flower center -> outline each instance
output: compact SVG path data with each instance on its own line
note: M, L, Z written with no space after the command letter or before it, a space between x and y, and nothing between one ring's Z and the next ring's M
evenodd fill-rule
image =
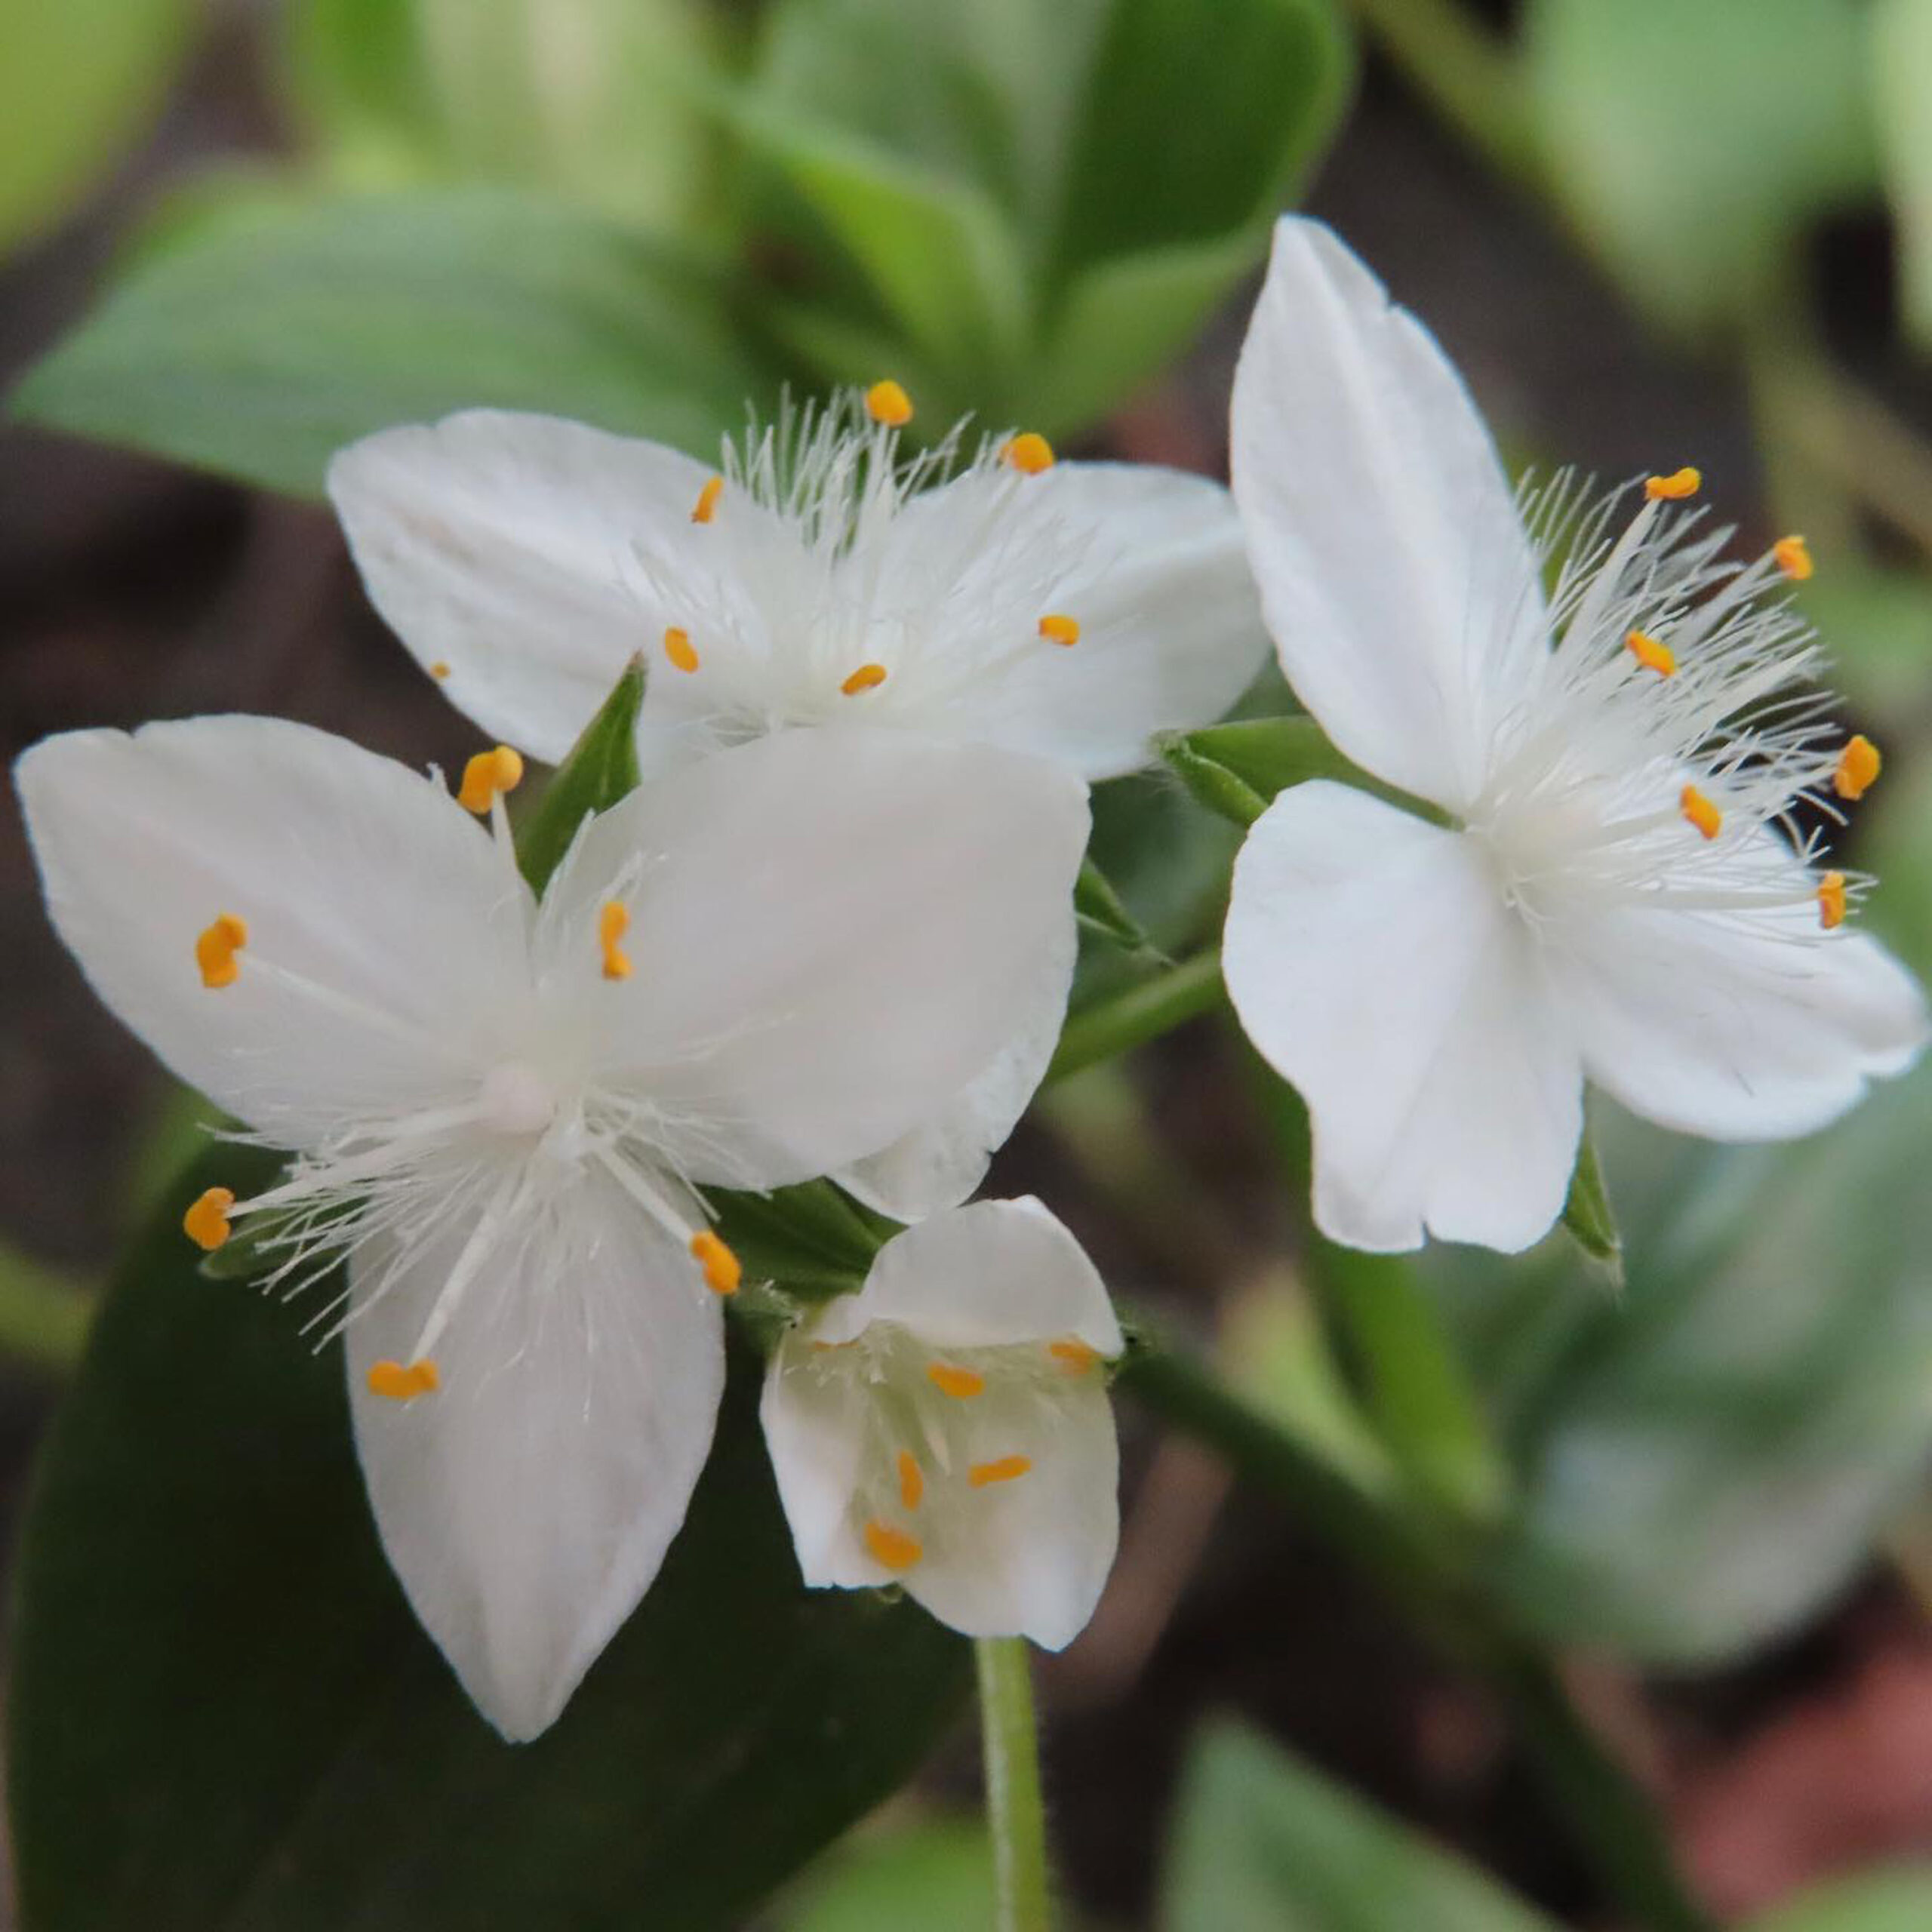
M482 1124L493 1131L512 1137L538 1135L550 1125L556 1111L557 1097L550 1084L528 1062L510 1060L491 1068L481 1082L478 1098Z

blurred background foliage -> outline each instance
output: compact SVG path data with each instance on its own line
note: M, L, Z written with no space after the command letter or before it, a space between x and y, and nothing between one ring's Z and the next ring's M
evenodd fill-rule
M1749 543L1801 528L1821 561L1801 597L1834 648L1848 718L1881 737L1888 771L1844 848L1883 877L1869 916L1923 973L1932 953L1932 0L16 0L0 30L0 328L14 423L0 449L6 736L231 704L309 715L417 761L467 743L358 608L326 519L253 491L312 498L330 451L367 429L476 402L555 411L704 451L782 392L894 373L935 426L967 411L1099 453L1217 467L1230 354L1275 213L1313 195L1463 360L1514 459L1628 471L1699 460ZM1128 1407L1130 1487L1121 1570L1090 1636L1048 1671L1050 1789L1075 1923L1204 1932L1527 1932L1555 1924L1748 1924L1754 1932L1916 1932L1932 1921L1932 1840L1931 1072L1898 1083L1830 1135L1777 1150L1689 1144L1602 1112L1598 1135L1623 1245L1614 1271L1559 1238L1520 1263L1439 1249L1413 1263L1340 1254L1306 1227L1306 1121L1214 1017L1189 1030L1053 1089L995 1179L1063 1202L1117 1282L1211 1353L1294 1449L1294 1480L1239 1485L1155 1398ZM51 1387L72 1385L17 1570L11 1794L32 1928L461 1924L514 1897L568 1846L582 1925L645 1924L618 1878L678 1902L679 1926L739 1923L750 1897L805 1865L759 1921L795 1932L985 1925L986 1849L960 1746L860 1832L823 1850L946 1727L950 1652L829 1612L786 1631L756 1620L783 1549L734 1566L746 1517L694 1523L692 1558L612 1657L637 1703L593 1712L515 1770L437 1687L369 1545L325 1385L265 1312L166 1263L137 1266L76 1367L108 1254L168 1194L200 1130L63 977L9 821L0 912L21 978L0 1062L5 1457L11 1510ZM1093 901L1078 996L1089 1011L1147 987L1211 937L1235 834L1165 775L1103 787L1094 856L1126 916ZM1531 1775L1553 1684L1653 1798L1697 1900L1682 1916L1605 1878L1602 1844ZM439 1857L343 1884L350 1847L383 1844L394 1796ZM742 1626L771 1672L757 1694L702 1669L705 1623ZM747 1814L795 1827L728 1884L691 1875ZM739 1755L681 1781L712 1713ZM1414 1603L1379 1560L1392 1546L1444 1587ZM220 485L78 449L69 435L209 473ZM285 1548L278 1514L298 1492L316 1506ZM672 1821L642 1845L632 1804Z

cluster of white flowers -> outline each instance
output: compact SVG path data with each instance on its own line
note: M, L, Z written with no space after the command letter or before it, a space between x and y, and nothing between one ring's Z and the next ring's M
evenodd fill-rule
M1306 1096L1315 1125L1317 1219L1338 1240L1392 1248L1437 1234L1519 1248L1551 1226L1577 1153L1584 1076L1669 1124L1735 1138L1804 1131L1913 1057L1926 1031L1917 987L1844 917L1862 882L1825 870L1790 811L1857 796L1877 771L1872 746L1840 744L1808 691L1809 635L1774 591L1810 565L1797 539L1741 568L1689 510L1690 472L1591 509L1567 483L1519 503L1462 387L1432 341L1324 230L1284 221L1234 397L1235 491L1153 468L1061 463L1030 432L901 452L911 401L894 383L750 431L713 471L673 451L550 418L480 411L377 435L339 457L329 486L371 598L453 701L504 743L473 758L457 788L293 724L226 716L56 737L27 754L18 778L54 921L104 1001L171 1066L291 1161L268 1192L203 1193L183 1226L207 1249L248 1230L272 1284L346 1284L311 1323L345 1340L357 1442L384 1546L416 1609L485 1714L512 1738L543 1730L657 1573L707 1455L724 1379L723 1304L740 1281L705 1190L763 1190L823 1176L910 1226L883 1246L863 1288L801 1315L768 1363L763 1426L807 1582L898 1585L960 1630L1065 1644L1092 1613L1117 1537L1115 1437L1104 1371L1123 1340L1093 1265L1037 1201L967 1201L1045 1072L1069 998L1089 783L1144 766L1152 736L1223 715L1275 643L1297 697L1364 770L1439 809L1445 826L1334 783L1287 791L1254 828L1236 868L1225 958L1229 992L1257 1046ZM648 657L636 790L584 825L540 897L518 872L504 803L529 756L559 760L640 650Z

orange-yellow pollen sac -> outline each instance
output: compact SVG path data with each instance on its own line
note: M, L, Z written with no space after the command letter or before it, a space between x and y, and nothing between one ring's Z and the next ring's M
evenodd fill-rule
M240 968L237 955L246 946L249 937L246 921L235 915L223 914L200 934L195 943L195 956L205 988L217 990L232 985L239 977Z
M1048 1343L1048 1352L1064 1374L1075 1375L1084 1374L1091 1370L1100 1358L1097 1351L1077 1337L1066 1337Z
M971 1466L968 1472L970 1487L977 1489L1017 1480L1027 1474L1032 1466L1032 1460L1025 1455L1012 1454L988 1462Z
M924 1487L923 1475L917 1460L909 1451L902 1450L897 1454L897 1463L900 1497L903 1506L909 1511L916 1509L922 1500Z
M1674 654L1666 645L1641 630L1633 629L1626 633L1625 647L1641 664L1664 678L1675 675L1678 666Z
M432 663L429 667L429 674L435 678L439 681L446 680L451 675L451 667L447 661L439 660Z
M696 525L708 525L713 520L718 500L724 488L724 478L715 475L703 486L691 515L691 521Z
M923 1546L918 1539L908 1533L875 1518L866 1522L863 1533L866 1546L875 1561L888 1570L901 1572L915 1565L923 1556Z
M1817 894L1820 909L1820 923L1823 930L1832 931L1844 923L1847 911L1847 884L1844 874L1833 870L1825 874L1820 881Z
M1716 838L1722 824L1722 814L1706 795L1694 785L1686 785L1680 793L1680 808L1682 817L1708 841Z
M1792 534L1779 540L1772 546L1772 555L1779 568L1792 580L1802 582L1814 576L1816 567L1804 536Z
M466 809L478 816L488 814L497 795L513 791L524 776L524 761L513 749L500 745L488 752L477 754L467 761L457 801Z
M875 383L866 392L864 401L867 414L875 421L891 427L901 427L911 420L914 414L913 403L904 387L895 380L888 379Z
M1841 752L1832 780L1834 792L1841 798L1850 802L1860 800L1879 777L1882 767L1882 757L1876 745L1862 734L1849 740Z
M598 937L602 954L602 973L606 980L620 980L630 977L632 969L629 957L622 950L619 943L630 924L630 914L623 903L614 900L605 903L599 915Z
M188 1237L205 1251L214 1252L226 1243L233 1232L228 1217L237 1198L231 1189L215 1186L204 1191L187 1209L183 1217L182 1227Z
M1078 643L1081 634L1081 627L1077 620L1064 614L1048 614L1038 619L1038 630L1040 637L1064 647L1070 647Z
M707 1287L722 1297L737 1293L743 1278L742 1264L732 1249L715 1232L706 1229L692 1236L689 1244L690 1252L700 1265Z
M665 656L672 666L681 672L688 673L695 672L699 667L700 657L691 641L688 632L681 627L669 626L663 633L663 646Z
M1700 469L1687 465L1669 475L1652 475L1647 479L1644 487L1646 497L1651 500L1683 500L1695 495L1702 487L1703 478Z
M365 1383L371 1393L386 1399L405 1404L420 1395L435 1392L440 1386L440 1374L435 1360L426 1357L405 1365L393 1360L378 1360L368 1371Z
M848 697L855 696L874 688L884 682L888 675L885 667L876 663L869 663L860 666L848 675L842 682L840 688L842 694Z
M1057 458L1048 438L1035 432L1023 432L1011 438L1001 450L1001 460L1009 466L1027 475L1038 475L1052 467Z
M929 1364L926 1373L930 1381L948 1396L963 1401L982 1395L986 1386L985 1377L972 1370L940 1361Z

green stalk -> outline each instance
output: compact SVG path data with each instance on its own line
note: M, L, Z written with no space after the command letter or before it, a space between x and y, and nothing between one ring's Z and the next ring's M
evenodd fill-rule
M993 1847L997 1903L995 1932L1051 1932L1053 1917L1029 1660L1024 1639L980 1638L974 1642L983 1745L987 1818Z
M1216 1007L1224 997L1218 946L1205 949L1157 976L1088 1007L1068 1020L1045 1078L1050 1081L1064 1078L1150 1040Z

